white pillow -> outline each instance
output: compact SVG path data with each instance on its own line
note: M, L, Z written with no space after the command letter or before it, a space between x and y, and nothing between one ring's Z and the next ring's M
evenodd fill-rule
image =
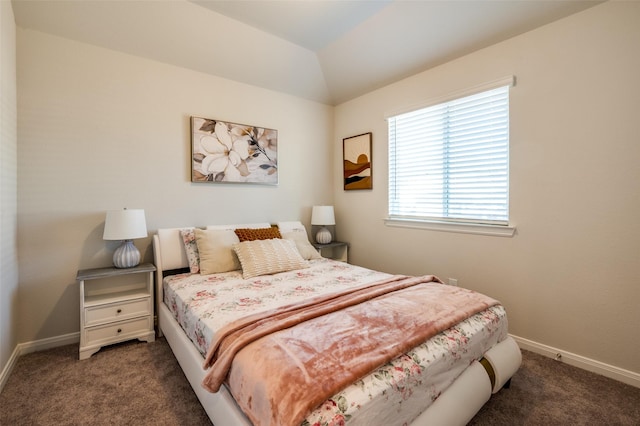
M242 266L243 278L247 279L252 277L305 268L309 266L308 262L302 258L295 244L292 240L280 239L270 239L266 240L257 240L240 242L232 246Z
M233 230L224 230L218 229L208 230L195 229L196 241L200 259L199 265L200 269L200 274L205 275L236 270L240 269L241 266L233 250L233 245L240 242Z
M285 221L283 222L278 222L277 225L283 238L294 240L298 249L303 257L308 260L321 258L322 257L309 241L306 227L299 221Z
M302 230L306 232L306 229L304 225L299 221L284 221L282 222L277 222L277 225L281 233L284 233L298 230Z
M307 260L318 259L323 257L320 254L311 244L308 239L307 235L306 230L302 229L296 229L289 232L281 232L282 238L287 240L291 240L295 242L296 247L303 258Z
M220 225L209 225L205 228L208 230L214 230L212 229L221 230L230 230L232 231L239 228L250 228L254 229L259 228L267 228L271 227L271 223L254 223L250 224L242 224Z

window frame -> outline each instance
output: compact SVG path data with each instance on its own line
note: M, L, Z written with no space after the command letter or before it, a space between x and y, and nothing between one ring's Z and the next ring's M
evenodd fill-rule
M515 234L516 228L512 222L510 212L507 221L503 224L482 222L482 220L445 218L440 219L415 217L392 216L389 212L390 195L388 186L387 191L387 216L384 220L385 225L395 227L424 229L440 231L493 236L511 237ZM515 76L508 76L483 84L449 94L426 102L390 112L384 115L387 122L391 118L403 114L430 107L501 87L509 85L509 99L511 90L515 85L516 81ZM391 164L388 164L389 168L389 177L391 173ZM506 195L510 196L510 186Z

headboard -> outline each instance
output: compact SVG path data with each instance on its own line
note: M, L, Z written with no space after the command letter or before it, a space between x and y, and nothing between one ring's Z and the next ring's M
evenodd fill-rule
M186 228L168 228L164 229L159 229L156 235L154 235L154 256L157 269L162 271L185 268L189 267L188 261L184 246L183 240L180 231Z

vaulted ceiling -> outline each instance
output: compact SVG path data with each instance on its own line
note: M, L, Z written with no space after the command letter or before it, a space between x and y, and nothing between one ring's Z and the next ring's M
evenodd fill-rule
M131 54L332 105L341 103L380 87L593 6L602 1L560 0L412 0L280 0L234 0L167 0L155 1L119 0L12 0L17 26L19 26Z

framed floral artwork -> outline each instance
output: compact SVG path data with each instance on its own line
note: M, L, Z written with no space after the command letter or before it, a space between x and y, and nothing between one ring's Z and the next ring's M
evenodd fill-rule
M218 182L272 184L278 184L277 143L277 130L254 126L234 123L219 120L196 117L191 117L192 151L192 182Z
M372 164L371 160L372 144L372 132L359 135L343 139L343 168L344 190L368 189L372 189Z

